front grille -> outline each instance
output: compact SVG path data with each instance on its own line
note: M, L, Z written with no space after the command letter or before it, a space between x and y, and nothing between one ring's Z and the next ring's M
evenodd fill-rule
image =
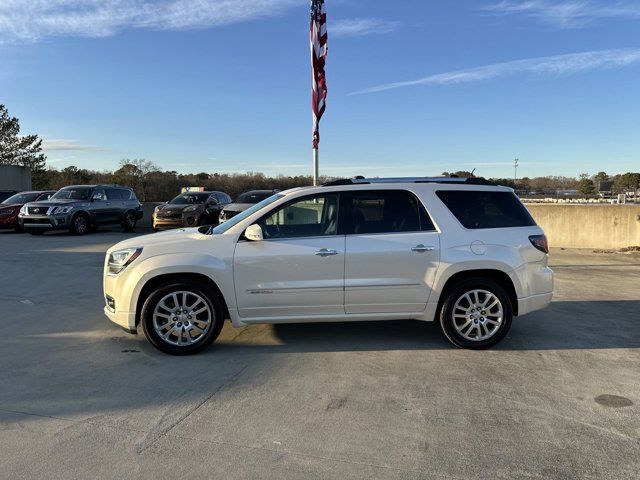
M25 222L28 223L30 225L34 224L47 225L51 225L51 223L49 219L43 218L32 218L34 219L29 219Z
M28 207L28 214L31 215L43 215L47 214L48 207Z

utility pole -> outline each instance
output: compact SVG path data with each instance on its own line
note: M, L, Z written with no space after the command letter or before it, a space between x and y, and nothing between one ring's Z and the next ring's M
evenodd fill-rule
M516 183L517 179L517 170L519 162L519 160L520 159L516 158L514 160L514 184Z

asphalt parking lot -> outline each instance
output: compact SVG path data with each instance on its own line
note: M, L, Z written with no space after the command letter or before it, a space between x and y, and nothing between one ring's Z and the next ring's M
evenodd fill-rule
M494 350L478 352L455 349L445 342L435 325L415 322L258 326L235 330L228 324L216 344L197 356L172 358L153 349L142 336L131 336L110 323L102 313L101 275L105 249L129 235L113 229L75 238L64 233L35 236L0 232L0 304L2 332L0 339L0 478L185 478L264 479L335 478L428 479L507 478L618 479L637 478L640 467L640 255L553 250L550 258L556 272L556 297L550 308L516 320L507 338Z

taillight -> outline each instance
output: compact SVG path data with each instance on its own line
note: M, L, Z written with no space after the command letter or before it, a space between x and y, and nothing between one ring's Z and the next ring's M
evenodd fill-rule
M543 235L535 235L529 236L529 240L534 247L539 250L546 254L550 253L549 252L548 241L546 235L542 234Z

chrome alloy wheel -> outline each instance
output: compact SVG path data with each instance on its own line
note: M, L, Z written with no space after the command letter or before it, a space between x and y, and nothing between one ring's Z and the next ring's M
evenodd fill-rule
M157 303L153 313L153 325L156 332L161 339L170 344L178 346L192 345L203 339L212 326L215 315L203 297L191 291L176 291L165 296Z
M82 215L78 215L75 220L74 223L75 228L78 234L82 235L83 234L87 231L87 227L88 227L86 218Z
M460 296L456 302L453 309L453 323L458 333L467 340L476 341L481 341L489 339L498 332L503 321L503 308L502 304L497 296L486 290L476 289L467 292Z

